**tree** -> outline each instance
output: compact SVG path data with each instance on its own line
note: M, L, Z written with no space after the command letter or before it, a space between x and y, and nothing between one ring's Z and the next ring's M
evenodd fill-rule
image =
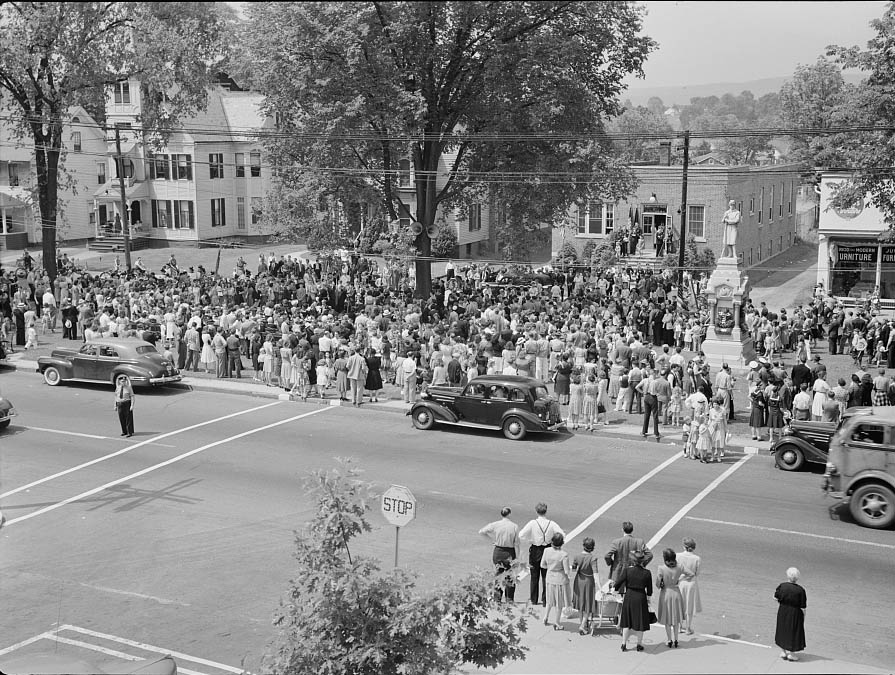
M658 117L663 117L666 107L660 97L653 96L648 99L646 108L654 115Z
M50 277L55 279L59 179L64 173L63 125L67 123L71 107L78 104L95 111L103 108L107 89L120 80L133 77L141 79L143 112L141 125L159 137L171 129L179 117L204 105L210 65L221 58L221 47L218 41L218 15L212 3L154 2L8 2L0 4L0 91L13 127L22 139L28 137L34 146L44 265Z
M417 574L401 569L383 571L378 560L351 552L352 540L373 529L367 517L375 498L371 484L360 481L360 473L348 460L340 460L339 469L314 472L304 483L317 513L295 537L295 570L274 622L280 630L263 664L266 672L294 675L421 675L450 673L463 663L485 668L525 657L520 635L527 629L524 616L515 619L511 607L494 602L494 573L482 573L440 584L438 590L423 593L416 588Z
M791 79L784 83L779 95L781 116L785 127L821 130L843 123L842 114L854 98L855 87L846 84L837 64L822 56L812 65L799 65ZM843 139L834 134L793 134L792 154L794 159L809 161L814 166L830 166L841 165L845 159L841 152Z
M293 189L309 175L323 173L333 181L349 176L377 190L386 220L408 219L424 225L417 239L417 295L427 297L431 287L431 242L426 228L434 224L439 210L476 202L494 204L510 227L517 230L555 223L575 199L599 192L608 200L628 193L634 177L613 159L608 144L599 140L606 119L618 113L618 98L627 74L641 75L643 62L656 43L640 34L643 10L631 2L598 2L365 2L253 3L247 8L251 26L249 44L268 112L279 121L279 132L267 141L285 190ZM402 183L414 190L413 208L400 196Z
M705 246L701 247L697 246L696 239L691 235L687 235L687 243L684 252L684 261L683 270L693 275L703 274L708 275L715 269L716 263L715 255L711 248ZM679 268L679 253L668 253L663 260L663 264L666 269L675 270Z
M664 135L670 140L673 130L664 117L663 113L658 114L647 108L641 106L634 108L627 108L609 124L609 130L614 133L623 134L627 137L614 143L621 158L626 162L653 162L658 163L660 159L659 146L660 136Z
M825 141L827 146L838 144L835 158L841 161L841 165L855 167L852 176L835 189L830 207L848 207L859 201L867 200L880 210L890 230L895 224L895 185L891 168L895 163L895 61L891 58L895 51L895 5L889 2L882 17L870 23L876 34L867 44L867 48L830 46L827 55L835 58L835 64L843 68L858 68L868 75L860 84L839 95L840 100L830 113L831 125L836 126L852 123L881 126L881 130L858 133L839 134Z

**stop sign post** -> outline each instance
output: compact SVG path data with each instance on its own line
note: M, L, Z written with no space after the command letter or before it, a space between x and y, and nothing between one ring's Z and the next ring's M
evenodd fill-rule
M381 500L381 508L383 515L389 523L395 525L396 529L395 558L395 567L398 567L398 549L400 528L408 524L416 517L416 499L408 488L398 485L391 485L383 494Z

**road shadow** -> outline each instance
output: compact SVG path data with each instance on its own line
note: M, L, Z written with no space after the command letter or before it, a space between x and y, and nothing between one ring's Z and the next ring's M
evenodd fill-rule
M444 432L467 436L478 436L484 438L492 438L495 440L502 440L508 443L518 443L518 441L511 441L505 438L501 430L482 429L444 424L436 426L439 431ZM576 435L571 432L562 429L554 432L529 432L525 437L522 442L530 442L540 444L553 444L562 443L567 441Z
M109 487L96 495L78 500L74 503L94 504L87 511L95 511L113 505L117 505L114 509L115 513L131 511L147 504L160 500L185 505L191 505L201 503L204 499L178 494L183 490L193 487L202 481L197 478L190 478L173 483L166 487L153 490L136 488L127 483L123 483ZM6 505L4 511L28 509L38 509L57 504L57 501L49 502Z
M180 387L176 386L153 387L147 386L134 386L134 392L136 396L160 397L179 396L188 394L193 389L185 385ZM98 392L109 392L110 395L114 395L114 385L111 383L99 382L63 382L56 386L62 388L80 389Z

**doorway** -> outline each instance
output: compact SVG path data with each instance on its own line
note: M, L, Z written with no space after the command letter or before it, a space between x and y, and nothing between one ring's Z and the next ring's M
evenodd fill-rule
M655 256L656 232L658 231L664 233L667 227L667 205L646 203L642 206L643 217L643 222L642 227L644 243L643 248L643 255L651 256Z

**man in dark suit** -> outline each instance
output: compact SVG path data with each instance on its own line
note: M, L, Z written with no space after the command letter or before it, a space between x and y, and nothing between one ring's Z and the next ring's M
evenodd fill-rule
M811 369L806 364L806 357L803 355L800 359L800 363L792 367L791 377L793 386L796 391L800 391L800 386L803 382L807 384L810 389L814 381L814 377Z
M610 569L610 579L615 587L618 582L621 572L628 564L631 552L638 551L644 553L646 566L652 561L653 555L642 538L632 536L633 524L628 521L622 523L623 536L613 541L604 558L605 563Z

